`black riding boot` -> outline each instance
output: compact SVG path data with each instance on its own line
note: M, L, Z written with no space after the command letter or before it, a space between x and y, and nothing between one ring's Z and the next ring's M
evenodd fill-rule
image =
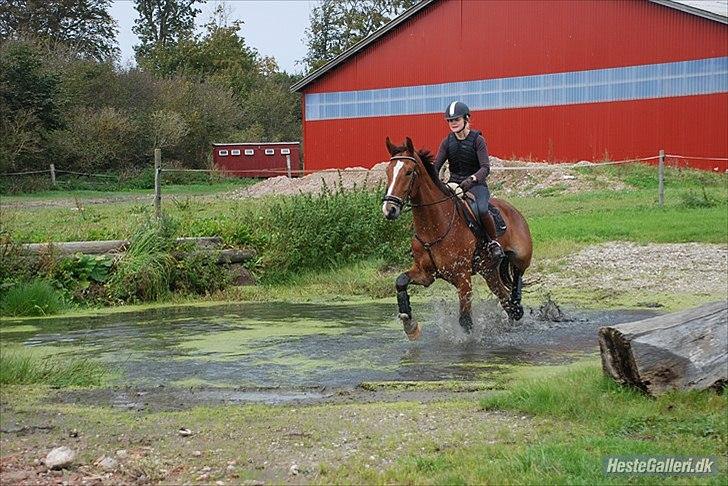
M496 232L495 223L492 216L488 210L481 212L480 217L486 233L486 236L489 240L486 247L490 256L494 261L498 261L506 256L500 244L496 239Z

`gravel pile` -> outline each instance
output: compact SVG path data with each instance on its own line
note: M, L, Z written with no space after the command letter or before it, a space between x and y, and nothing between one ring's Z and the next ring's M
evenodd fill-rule
M563 286L566 280L568 287L621 292L636 291L699 294L721 294L728 295L728 247L724 245L694 243L676 244L655 244L641 245L625 242L615 242L586 247L576 254L563 259L564 271L559 273L543 275L543 282L546 288L553 286Z
M489 177L489 185L494 196L525 195L536 195L546 192L569 193L608 188L614 190L621 190L627 188L624 184L607 176L598 167L586 174L582 174L575 170L542 163L537 163L515 160L505 160L490 156L491 166L494 170ZM346 190L357 188L382 189L386 184L386 169L389 162L380 162L371 169L356 167L344 169L331 169L313 173L303 177L290 179L284 175L268 179L247 188L234 191L233 198L255 198L273 195L281 196L308 193L320 194L325 188L332 189L342 188ZM504 167L527 167L531 170L497 170ZM585 161L577 165L588 166L594 165ZM547 166L548 170L533 170ZM448 178L446 170L442 178Z

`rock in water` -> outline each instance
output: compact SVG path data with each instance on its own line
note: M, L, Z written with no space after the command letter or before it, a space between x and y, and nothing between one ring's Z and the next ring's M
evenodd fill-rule
M76 454L73 450L66 446L61 446L51 450L46 457L45 462L46 466L50 469L61 469L66 467L72 463L75 460Z

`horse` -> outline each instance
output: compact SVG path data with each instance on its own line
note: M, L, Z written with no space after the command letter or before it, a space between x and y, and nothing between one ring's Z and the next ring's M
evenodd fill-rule
M391 158L387 170L387 191L382 200L382 212L387 220L396 220L408 204L412 208L414 227L411 248L414 261L411 268L397 277L395 284L399 314L406 336L413 341L420 337L421 327L413 316L407 287L412 284L428 287L439 277L457 288L459 299L459 325L469 334L473 324L471 312L472 290L471 275L481 274L511 320L519 320L524 315L521 300L524 273L531 263L532 253L532 240L527 222L517 209L502 199L491 198L489 202L499 210L508 228L497 240L503 248L506 257L494 262L485 248L486 242L472 231L465 216L463 202L438 176L432 163L433 157L428 150L415 150L412 140L407 137L403 146L394 146L387 136L386 145Z

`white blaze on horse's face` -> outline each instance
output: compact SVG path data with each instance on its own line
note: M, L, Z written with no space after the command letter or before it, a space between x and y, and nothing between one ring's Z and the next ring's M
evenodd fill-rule
M399 175L404 165L403 160L398 160L395 164L386 195L388 196L392 196ZM399 214L400 208L395 204L389 201L385 201L382 206L382 210L386 219L395 219Z

